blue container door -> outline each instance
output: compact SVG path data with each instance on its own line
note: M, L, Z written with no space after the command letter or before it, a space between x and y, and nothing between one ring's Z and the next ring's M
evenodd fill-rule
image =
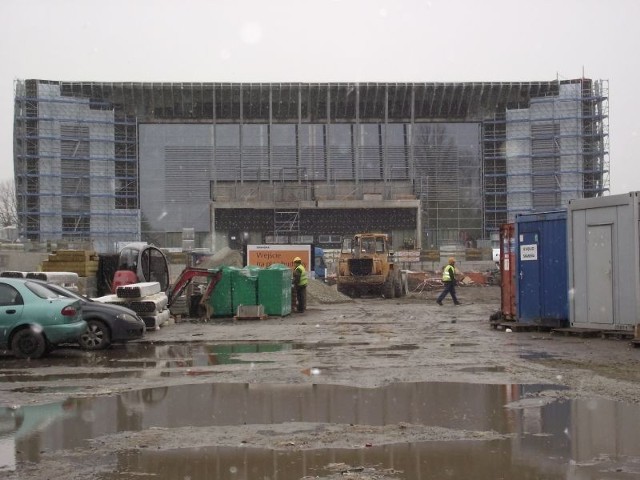
M543 317L548 321L554 319L558 321L558 325L563 326L568 322L569 315L568 308L568 282L566 218L559 218L548 221L545 225L543 244L543 267L544 277L542 281L544 288L542 293L543 305Z
M541 264L539 242L540 235L537 229L532 231L523 231L530 227L537 227L537 225L524 223L519 225L518 270L518 303L519 317L521 321L527 321L541 318L542 313L541 288Z

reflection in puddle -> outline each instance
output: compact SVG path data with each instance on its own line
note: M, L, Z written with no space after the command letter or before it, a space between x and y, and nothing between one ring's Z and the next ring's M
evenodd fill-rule
M129 378L141 377L145 374L140 370L134 371L120 371L98 372L75 373L67 374L37 375L29 375L24 372L20 375L0 375L0 381L13 383L20 382L34 382L57 381L86 378L94 379Z
M519 357L523 359L530 360L551 359L555 358L555 356L542 351L538 352L534 351L526 351L528 352L523 352L519 354Z
M505 435L503 439L434 441L409 441L398 444L312 449L302 450L285 445L277 448L223 447L185 448L159 452L142 448L119 454L117 473L100 477L106 479L134 479L147 474L159 479L192 478L276 478L283 480L326 474L329 464L341 463L395 470L395 477L404 479L459 478L495 479L504 478L567 479L569 461L580 473L574 478L589 479L603 478L601 473L579 465L598 459L617 462L623 470L640 458L638 431L640 407L601 399L579 400L556 400L557 387L540 385L493 385L450 383L404 383L369 389L335 385L301 384L243 384L197 384L129 391L116 396L73 398L56 404L0 409L0 423L5 450L14 452L4 462L4 469L19 469L23 462L39 462L42 453L89 446L88 440L113 433L185 427L276 425L291 423L336 424L353 427L407 424L444 428L461 432L494 432Z
M420 347L414 344L404 344L400 345L392 345L383 347L367 348L366 351L369 352L376 352L403 351L407 351L418 350Z
M380 472L388 473L390 478L417 480L424 479L460 479L489 480L510 478L527 479L563 479L562 466L551 460L544 470L533 465L525 465L514 460L509 442L492 442L483 449L480 442L435 442L400 444L358 449L334 449L326 448L309 451L273 451L249 448L215 447L188 450L127 452L118 455L117 464L118 474L105 476L103 480L133 480L143 472L159 480L173 480L179 478L224 478L297 480L332 474L336 469L330 467L343 465L343 478L381 478ZM378 472L378 476L358 476L362 466L368 466ZM349 465L360 467L348 469Z
M50 356L31 364L30 367L38 367L38 373L46 368L57 367L69 368L96 367L114 369L127 368L141 370L156 368L176 368L257 362L243 360L238 356L246 354L286 351L307 348L303 345L290 343L247 343L225 344L204 344L182 343L155 345L143 343L133 343L125 345L117 345L107 351L97 352L80 352L81 354L70 357L62 356ZM17 370L15 366L24 366L24 361L8 358L3 360L2 368L0 368L0 382L51 381L85 377L100 378L134 377L142 375L141 371L98 372L94 370L88 374L72 373L49 375L35 374L33 368Z
M18 366L24 367L24 362L11 358L4 359L0 367L0 383L57 382L67 380L169 377L188 375L207 375L213 372L201 371L198 368L234 364L252 364L273 363L265 357L261 359L242 359L243 355L259 354L300 350L310 350L321 351L339 346L347 347L368 346L365 342L341 344L337 343L325 343L303 344L287 342L281 343L259 343L249 342L227 344L185 343L153 344L136 342L123 345L115 345L107 351L91 352L83 352L76 348L64 350L68 355L55 351L59 355L52 355L31 363L28 368L18 369ZM413 350L420 347L414 345L394 345L379 349L383 351L394 351ZM66 373L46 374L46 368L64 368ZM46 391L64 391L51 386ZM74 368L80 369L87 368L91 370L74 372ZM19 387L16 391L28 391L23 387Z
M456 370L460 372L479 373L498 373L505 372L506 368L503 366L480 366L476 367L466 367Z
M69 386L68 387L62 386L50 386L52 387L44 386L35 386L33 387L28 387L16 388L11 390L12 392L21 393L65 393L63 392L72 393L81 390L81 387Z

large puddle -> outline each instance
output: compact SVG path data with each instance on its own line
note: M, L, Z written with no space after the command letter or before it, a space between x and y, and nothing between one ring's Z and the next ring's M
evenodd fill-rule
M314 449L256 448L249 443L236 445L164 450L138 448L133 451L121 451L99 478L125 480L148 478L167 480L191 480L216 478L285 480L335 474L336 465L345 464L345 472L369 468L393 473L390 478L415 479L566 479L637 478L640 473L640 407L601 399L583 400L558 400L559 387L540 385L495 385L448 383L405 383L370 389L333 385L303 384L217 384L213 383L137 390L115 396L72 398L53 404L0 409L0 464L4 470L20 470L28 462L40 462L43 452L89 446L89 440L120 432L190 427L261 425L265 431L270 425L294 423L339 424L350 426L418 425L470 432L494 432L490 440L413 441L383 445L372 443L332 449L330 445Z
M328 355L334 347L361 348L372 354L392 355L396 352L417 349L416 345L395 345L379 348L370 348L368 343L335 344L331 343L319 343L307 344L286 342L280 343L264 343L249 342L223 344L175 343L165 344L131 343L123 345L116 345L106 351L90 352L83 351L78 348L64 348L56 350L45 358L33 361L25 369L25 361L8 356L1 359L0 372L0 383L12 383L51 382L51 385L40 386L35 390L28 386L18 385L14 391L41 391L53 392L58 391L55 382L85 378L96 379L143 378L192 375L203 375L214 371L199 368L236 364L255 364L272 362L267 355L261 355L258 360L255 354L265 354L298 350L315 350L321 357L326 349ZM63 369L65 373L59 373L58 369Z
M301 344L285 343L188 344L161 344L132 343L124 345L116 345L107 351L85 352L77 348L67 348L56 350L45 358L34 361L26 369L24 361L9 357L3 358L0 370L0 382L56 382L62 380L89 378L98 379L137 378L158 376L185 375L184 369L194 367L210 367L220 365L269 362L269 360L242 360L242 355L294 350L308 348ZM46 373L59 367L64 369L66 373Z

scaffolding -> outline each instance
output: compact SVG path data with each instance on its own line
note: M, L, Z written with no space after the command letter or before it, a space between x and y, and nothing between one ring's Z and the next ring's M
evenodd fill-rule
M170 83L17 81L15 94L14 159L21 235L36 242L68 238L93 241L102 252L121 242L140 239L142 231L172 239L162 246L179 246L182 228L195 228L197 238L210 237L214 232L249 231L252 235L333 237L350 233L352 212L378 208L367 221L397 236L422 238L421 248L486 240L519 213L564 208L570 199L605 195L609 187L608 133L608 82L585 79L558 81L443 83L247 83ZM267 218L258 213L262 209L271 209ZM325 206L324 217L312 214Z
M113 106L104 100L92 98L62 97L58 83L29 80L15 82L14 161L18 216L22 238L36 242L67 241L91 245L96 251L106 252L115 251L118 242L137 241L140 237L140 211L138 207L137 125L135 120L116 115Z
M485 224L489 231L498 230L501 224L513 222L517 214L548 211L566 208L569 201L575 199L601 196L609 192L608 81L579 80L560 82L558 94L532 98L527 108L512 108L483 123L483 136L485 171Z

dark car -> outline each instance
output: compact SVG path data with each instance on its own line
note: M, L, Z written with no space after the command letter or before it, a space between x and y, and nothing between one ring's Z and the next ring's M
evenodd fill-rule
M144 321L133 311L123 306L98 302L61 286L47 282L41 282L58 295L82 301L82 317L87 323L87 331L80 336L79 341L81 347L88 350L98 350L106 348L113 343L119 343L142 338L145 334L146 328Z

